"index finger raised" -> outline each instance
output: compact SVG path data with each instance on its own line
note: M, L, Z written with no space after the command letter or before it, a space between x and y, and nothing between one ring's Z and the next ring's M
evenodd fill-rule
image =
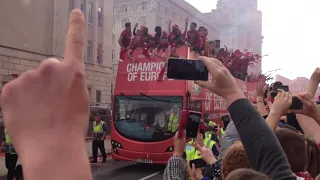
M84 61L84 53L85 33L85 21L83 13L78 9L76 9L71 12L69 20L67 36L66 37L66 45L64 55L64 61L71 62L77 62L82 64Z

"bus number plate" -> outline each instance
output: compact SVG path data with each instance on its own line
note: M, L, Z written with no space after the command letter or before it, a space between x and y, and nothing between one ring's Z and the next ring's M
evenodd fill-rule
M152 160L146 159L137 159L137 162L140 163L152 164Z

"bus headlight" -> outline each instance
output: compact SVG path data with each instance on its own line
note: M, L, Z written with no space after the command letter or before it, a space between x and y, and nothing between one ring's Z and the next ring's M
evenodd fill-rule
M117 149L120 148L122 149L123 148L121 144L118 142L114 140L111 140L111 145L114 153L117 154L118 154L118 153Z
M169 146L165 152L173 152L174 148L175 147L171 146L170 147Z

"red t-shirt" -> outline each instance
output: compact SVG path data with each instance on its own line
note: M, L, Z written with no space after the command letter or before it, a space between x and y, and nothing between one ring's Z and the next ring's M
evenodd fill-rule
M132 39L132 43L130 48L133 50L139 47L142 47L141 38L142 37L135 37Z
M151 36L153 35L149 34L146 36L143 32L141 35L141 39L144 45L148 45L150 37L151 38L153 37Z
M176 38L176 40L173 39L178 35L180 34L175 34L172 32L171 31L168 37L168 44L172 47L177 47L179 45ZM181 36L182 39L180 40L182 41L185 39ZM181 35L181 32L177 32L180 33Z
M126 28L125 30L123 30L121 34L122 38L122 45L126 48L129 46L132 35L132 32L127 30Z
M200 42L201 41L200 38L201 37L200 32L196 30L194 31L188 30L187 33L187 40L190 45L191 43L191 46L197 46Z
M163 39L166 39L167 41L168 36L166 32L162 32L161 36L157 36L156 34L154 35L155 39L155 42L157 47L161 46L162 43L163 45Z

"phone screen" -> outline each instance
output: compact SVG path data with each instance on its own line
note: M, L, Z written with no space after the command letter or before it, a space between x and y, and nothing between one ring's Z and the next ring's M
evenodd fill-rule
M198 60L178 59L170 58L168 62L167 75L167 77L171 79L190 80L200 80L207 81L208 79L208 70L202 61Z
M186 134L187 138L196 138L198 133L199 126L201 118L201 114L198 114L190 112L189 115L186 127Z
M293 96L292 99L292 104L290 108L291 109L296 110L303 109L303 104L297 97Z
M199 158L201 159L191 160L190 162L190 166L192 169L192 164L196 165L195 166L195 168L201 168L206 166L206 163L203 159Z
M282 86L278 89L281 89L286 92L289 92L289 87L287 86Z

